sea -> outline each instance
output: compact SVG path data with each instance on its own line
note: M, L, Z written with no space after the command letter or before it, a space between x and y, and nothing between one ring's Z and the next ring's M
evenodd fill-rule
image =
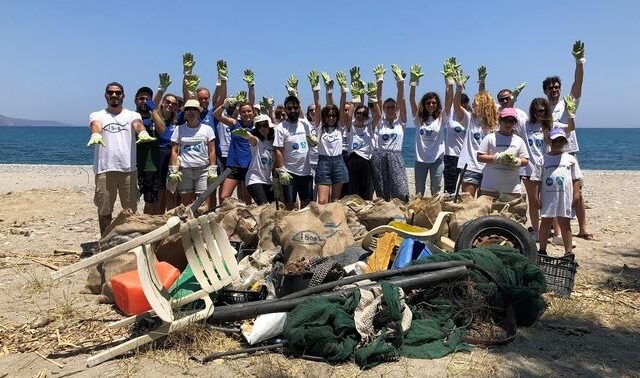
M0 127L0 164L33 164L56 165L92 165L93 149L85 147L90 135L89 127L48 127L42 126L34 127L26 126L16 127ZM640 153L638 153L638 144L640 140L640 128L585 128L577 130L580 150L578 155L581 168L592 170L640 170ZM407 128L404 139L403 153L406 166L413 167L415 160L414 140L416 128Z

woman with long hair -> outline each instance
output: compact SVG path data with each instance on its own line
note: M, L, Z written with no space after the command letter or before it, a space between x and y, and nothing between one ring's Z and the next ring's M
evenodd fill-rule
M177 193L173 193L166 189L166 185L171 155L171 137L176 127L177 107L178 103L175 94L168 93L163 96L160 102L160 110L159 114L165 123L165 132L158 135L158 145L159 151L158 158L159 160L158 165L160 177L160 188L158 192L159 209L163 214L166 209L172 209L178 205L178 197Z
M415 169L415 191L417 195L425 195L426 179L430 177L430 190L431 196L435 196L440 190L442 186L442 180L444 166L443 162L445 129L449 121L449 113L453 100L453 85L449 85L445 80L445 98L444 109L437 92L428 92L423 95L418 104L416 104L416 90L421 74L419 66L415 65L411 69L411 77L409 101L416 131L415 140L415 152L416 156Z
M464 168L466 164L466 170L462 180L462 190L475 197L477 191L481 184L484 163L478 161L477 156L478 149L483 138L493 132L498 128L498 123L499 115L497 107L489 92L483 91L476 94L473 100L471 113L463 108L461 102L461 95L464 88L462 84L457 81L454 99L454 107L455 119L463 125L467 130L465 138L460 154L458 164L458 168Z
M381 118L381 113L379 105L375 97L372 102L372 109L368 107L362 104L356 105L352 114L347 117L347 142L349 150L349 154L347 160L347 167L350 179L348 185L347 194L355 194L366 200L371 200L373 197L373 187L371 158L373 150L374 127L378 124Z

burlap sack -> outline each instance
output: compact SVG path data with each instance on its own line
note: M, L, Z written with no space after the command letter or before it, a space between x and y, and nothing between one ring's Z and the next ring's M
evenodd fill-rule
M398 220L405 221L406 219L404 213L405 205L399 199L393 199L388 202L381 198L372 201L372 202L358 213L359 220L366 228L369 231L379 226L388 224L391 220Z
M243 202L233 198L228 198L223 203L221 207L216 210L216 220L225 230L230 241L240 241L248 248L255 248L258 243L258 213L251 212L256 208L249 209Z
M342 203L348 226L351 232L353 238L355 242L362 240L367 233L366 227L359 221L358 214L361 211L367 206L367 202L358 196L356 195L348 195L338 201L341 205Z
M303 258L309 259L322 256L322 250L326 242L324 226L322 222L318 219L318 215L308 208L298 211L293 211L286 215L276 219L273 230L273 243L282 247L284 259L285 263L297 261Z
M322 256L326 257L336 255L344 252L349 247L355 243L347 223L345 212L342 204L338 202L321 205L314 202L309 205L310 209L315 213L323 224L325 234L326 242L322 250Z
M283 204L280 205L280 209L276 210L275 202L261 206L259 218L259 228L258 233L259 243L258 247L266 252L277 248L273 241L273 231L276 219L281 218L289 214L289 211L285 210Z
M491 211L492 202L492 198L487 196L482 196L478 198L472 198L468 193L462 193L460 196L461 201L455 203L447 201L441 203L442 211L448 211L454 213L449 223L449 238L456 240L459 235L462 226L466 221L477 218L477 217L489 215Z
M501 194L499 198L492 198L493 201L491 211L492 214L501 215L512 219L524 225L527 220L527 201L525 195L517 194Z
M123 210L116 218L107 229L107 235L99 241L100 252L106 250L145 234L164 225L169 217L175 214L175 211L164 215L133 214L130 210ZM100 302L111 304L114 300L110 281L113 276L126 272L137 270L135 255L132 251L118 256L110 259L90 268L85 288L83 293L101 294ZM179 233L162 241L159 245L155 246L156 255L152 257L154 263L158 261L165 261L182 271L186 266L186 260ZM178 212L185 210L181 208Z
M417 196L410 199L406 209L405 214L407 221L411 222L413 217L413 225L431 229L438 215L442 210L442 206L443 198L441 194L433 197L423 197Z

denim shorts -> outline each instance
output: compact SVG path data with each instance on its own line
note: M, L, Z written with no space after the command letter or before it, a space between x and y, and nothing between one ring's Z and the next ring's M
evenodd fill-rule
M349 182L349 177L346 165L341 155L333 156L319 155L317 166L315 172L315 181L316 185L329 185Z
M483 175L482 173L470 171L465 171L462 182L465 183L469 183L477 186L480 187Z

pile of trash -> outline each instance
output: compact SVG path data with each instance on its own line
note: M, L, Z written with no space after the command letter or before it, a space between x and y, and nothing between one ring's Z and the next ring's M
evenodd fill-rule
M248 205L229 198L215 212L215 218L237 250L239 277L222 290L211 295L217 306L207 322L219 324L241 322L242 333L250 345L274 342L286 353L336 362L352 360L364 369L405 356L415 358L438 358L455 351L470 350L471 344L494 345L510 342L515 335L515 327L532 325L545 309L541 295L545 290L544 278L535 264L513 248L501 247L476 248L452 253L435 240L406 237L404 233L386 232L372 236L371 231L382 226L412 231L440 228L437 236L456 240L465 221L496 213L523 223L527 219L525 198L503 200L482 196L477 199L463 194L457 204L442 196L413 198L409 202L376 200L367 202L356 196L348 196L335 203L320 205L313 203L300 211L286 211L280 204ZM174 213L162 216L139 215L122 212L100 244L103 249L136 237L166 222L170 215L184 214L184 209L177 209ZM113 262L98 265L89 275L87 290L100 295L104 302L114 301L109 281L116 274L135 269L135 256L130 252ZM167 261L181 272L188 270L178 234L164 240L156 249L157 260ZM175 296L184 291L184 280L178 279L168 292ZM439 224L438 215L444 212L452 213L443 224Z

